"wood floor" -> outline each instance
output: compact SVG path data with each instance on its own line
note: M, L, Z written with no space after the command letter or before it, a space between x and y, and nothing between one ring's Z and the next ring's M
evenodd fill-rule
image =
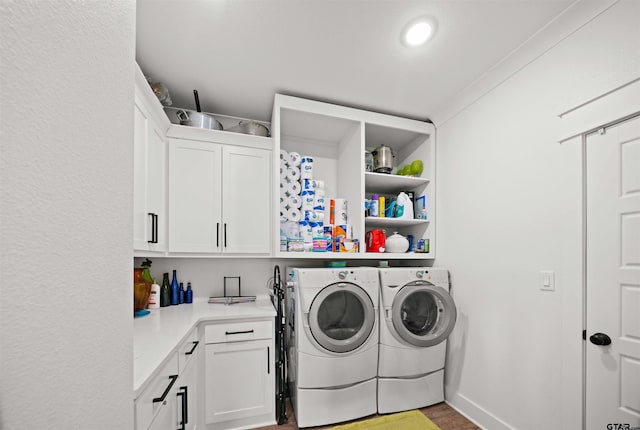
M476 425L445 403L443 402L419 410L442 430L481 430ZM295 419L295 415L289 402L287 405L287 412L288 422L282 425L278 425L262 427L254 430L299 430ZM333 424L328 426L312 427L311 430L322 430L332 428L339 424ZM369 416L357 421L365 420L376 416Z

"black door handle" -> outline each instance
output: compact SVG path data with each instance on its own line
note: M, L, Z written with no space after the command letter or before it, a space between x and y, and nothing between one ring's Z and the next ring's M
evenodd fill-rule
M612 343L611 338L607 335L603 333L596 333L589 337L590 342L595 345L602 346L606 346L611 344Z

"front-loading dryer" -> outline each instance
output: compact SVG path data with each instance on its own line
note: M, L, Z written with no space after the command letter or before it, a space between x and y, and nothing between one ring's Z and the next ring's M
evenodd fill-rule
M289 276L286 297L287 319L286 330L290 395L299 428L317 426L351 420L376 413L377 408L376 395L378 348L378 323L379 277L377 269L368 267L352 268L298 268L286 269Z
M424 407L444 400L444 372L446 349L446 340L453 329L457 315L455 304L449 293L448 270L439 268L415 267L411 268L379 268L380 284L380 325L377 408L379 413L387 413Z

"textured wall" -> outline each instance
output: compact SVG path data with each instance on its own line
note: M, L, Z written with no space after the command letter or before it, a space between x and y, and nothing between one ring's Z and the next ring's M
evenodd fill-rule
M450 339L447 366L447 399L489 429L581 429L582 274L581 269L581 147L574 142L560 145L562 122L557 116L563 109L640 75L640 30L637 25L640 3L623 0L593 20L439 128L437 170L438 200L438 257L435 264L451 269L453 295L459 310L457 325ZM556 271L556 292L541 292L538 273L541 269Z
M0 245L1 298L0 303L1 351L1 394L0 429L129 429L133 427L132 393L131 236L133 101L135 0L77 2L58 0L54 1L0 1L1 78Z

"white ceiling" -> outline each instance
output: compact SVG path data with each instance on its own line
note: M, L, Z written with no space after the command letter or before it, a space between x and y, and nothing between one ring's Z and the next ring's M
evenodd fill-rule
M198 90L203 111L270 122L274 93L283 93L422 120L429 118L571 5L574 0L228 0L137 0L137 60L145 75L168 86L174 106L194 109L193 88ZM405 48L400 41L400 32L407 22L422 15L429 15L437 21L438 28L433 39L422 48Z

